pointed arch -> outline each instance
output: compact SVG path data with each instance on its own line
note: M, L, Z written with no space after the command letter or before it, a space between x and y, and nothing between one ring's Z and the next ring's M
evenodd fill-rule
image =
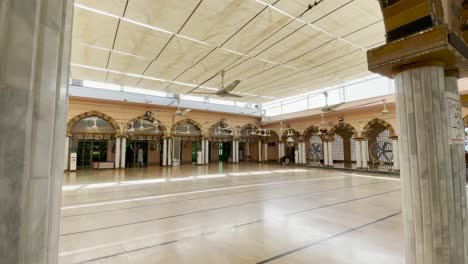
M71 133L71 128L79 121L85 118L96 116L106 121L112 125L114 129L117 134L121 131L119 124L111 117L99 111L93 111L90 111L79 114L69 120L67 124L67 133Z
M390 136L395 136L396 134L394 128L386 121L382 119L378 118L374 118L367 123L363 129L362 134L362 135L367 137L368 134L372 127L376 125L380 125L385 129L389 130L390 134Z
M152 116L149 116L144 115L140 116L133 118L126 123L128 124L138 121L144 119L142 120L147 120L151 122L155 122L156 121L163 131L164 132L168 131L167 130L167 127L159 120Z
M296 130L295 130L291 128L288 128L284 130L281 136L281 140L285 140L288 136L288 131L292 131L293 137L297 138L298 140L301 136L301 133Z
M201 124L194 120L190 118L187 118L180 120L173 124L171 128L171 132L175 132L175 128L178 126L182 124L189 123L196 127L197 128L201 131L203 131L203 126Z
M219 121L215 123L209 127L208 131L211 131L216 128L220 126L227 128L232 130L233 129L229 124L224 121Z
M330 137L332 137L335 135L338 130L347 130L352 132L354 136L357 136L357 131L353 126L349 124L344 122L340 122L332 127L329 132Z
M319 132L319 128L317 126L313 125L309 126L303 133L303 137L305 138L309 138L310 137L312 133L316 133Z

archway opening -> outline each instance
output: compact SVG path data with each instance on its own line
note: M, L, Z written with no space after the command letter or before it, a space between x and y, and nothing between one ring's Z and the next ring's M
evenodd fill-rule
M70 138L69 154L76 158L76 169L101 169L114 168L116 139L115 140L116 131L114 126L106 120L98 116L88 116L74 122L69 128Z

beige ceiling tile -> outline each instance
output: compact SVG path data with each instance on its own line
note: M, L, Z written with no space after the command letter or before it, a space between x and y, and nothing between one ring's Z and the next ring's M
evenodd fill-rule
M158 58L148 69L145 75L171 80L193 65L208 54L214 47L208 46L182 38L174 37L173 39L167 47Z
M223 69L228 65L233 62L240 57L240 55L220 49L217 49L204 60L194 67L179 77L178 80L183 82L187 82L195 84L199 84L211 77L215 74ZM220 81L219 75L214 81Z
M170 93L179 94L185 94L189 92L194 87L185 86L183 85L173 84L167 88L163 91ZM209 90L208 92L210 92Z
M204 0L199 9L192 17L188 23L181 32L181 34L215 45L220 45L252 18L265 6L254 1L236 0L227 1L213 0Z
M150 62L150 60L144 59L139 57L135 57L117 53L113 52L112 53L110 57L109 64L108 68L110 69L128 73L139 74L141 74Z
M173 32L177 32L195 8L199 1L200 0L185 0L181 1L167 0L131 0L128 5L125 17L134 20Z
M314 24L322 29L327 31L337 36L343 36L367 26L382 19L382 12L378 1L360 0L355 0L344 8L340 9Z
M106 68L107 60L109 55L109 51L93 48L88 46L82 45L75 41L72 46L71 63L84 65L101 68Z
M370 47L379 43L383 43L386 41L385 36L385 27L383 22L382 21L380 22L372 25L354 33L346 37L345 39L360 46L365 47Z
M318 48L308 53L301 57L289 62L288 65L295 67L300 68L306 69L314 67L318 67L324 63L334 60L339 60L341 57L353 52L360 53L366 53L360 49L353 46L348 45L340 40L335 40Z
M116 32L119 19L107 16L79 8L75 8L74 14L73 35L73 41L75 42L87 44L101 47L111 49L113 44L114 38Z
M106 80L107 72L105 71L101 71L84 68L73 66L72 65L70 70L73 79L86 80L100 82L105 82Z
M280 28L288 23L292 19L270 8L269 8L268 8L259 15L255 20L240 31L230 40L225 45L226 48L240 52L245 53L255 46L268 38L268 39L261 47L268 45L287 34L291 31L300 26L300 22L294 22L289 26L275 33ZM255 55L259 50L256 52L251 52L251 55Z
M130 76L123 74L119 74L110 72L108 75L107 80L108 83L111 83L117 85L125 86L136 87L141 78Z
M122 21L120 24L118 33L116 37L115 45L114 49L118 51L144 57L148 59L154 59L156 56L166 44L168 42L172 35L170 34L158 31L125 21Z
M124 11L127 0L75 0L75 3L78 4L105 12L117 16L122 16Z
M142 79L138 87L141 88L152 90L160 91L164 91L164 88L170 83L166 82L159 81L147 79Z
M331 36L307 26L306 26L277 43L275 42L270 44L265 42L265 43L256 49L254 54L260 54L256 57L281 63L289 64L289 61L301 59L302 57L307 55L333 39Z

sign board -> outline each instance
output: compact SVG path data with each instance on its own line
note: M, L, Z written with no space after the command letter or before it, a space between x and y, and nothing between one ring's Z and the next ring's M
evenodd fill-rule
M462 112L462 107L460 97L453 93L446 92L446 95L448 111L449 115L448 119L449 125L449 144L464 144L465 140L464 126Z
M77 167L77 153L70 153L70 171L76 171Z

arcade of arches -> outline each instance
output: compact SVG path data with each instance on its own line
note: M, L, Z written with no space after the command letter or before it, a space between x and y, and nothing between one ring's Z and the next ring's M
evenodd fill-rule
M138 166L136 150L143 148L143 166L178 166L184 164L207 164L218 161L231 163L246 162L277 162L286 156L291 163L313 166L388 171L399 171L398 138L394 104L389 97L382 98L389 100L388 107L390 114L376 116L381 109L381 105L377 104L344 112L324 114L325 125L320 125L321 115L292 119L282 123L288 127L282 129L279 123L266 124L262 125L259 118L245 115L224 114L221 120L218 114L208 111L195 110L187 117L173 117L174 108L149 106L142 104L79 98L71 97L69 103L65 164L69 170L69 161L71 153L77 153L77 167L71 170L91 168L121 168ZM468 108L463 108L463 113L468 114ZM128 111L122 112L123 107Z

